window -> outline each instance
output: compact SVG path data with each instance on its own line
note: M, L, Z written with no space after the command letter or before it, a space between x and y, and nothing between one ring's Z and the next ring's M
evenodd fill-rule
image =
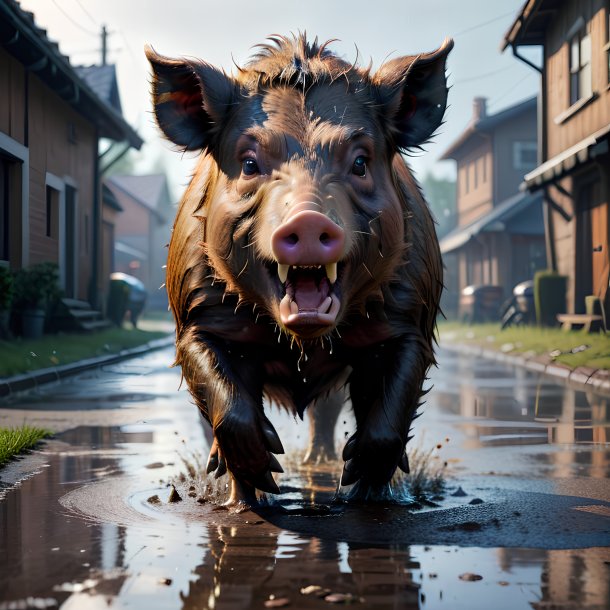
M580 99L589 97L592 93L591 68L591 38L590 34L586 33L583 25L569 40L570 52L570 59L569 63L570 71L570 105L574 104Z
M513 169L520 171L529 171L535 168L537 164L537 144L533 141L518 141L513 143Z
M46 187L46 236L57 239L59 231L59 191L48 185Z
M10 160L0 156L0 260L9 261L9 238L10 234L9 229L10 199Z

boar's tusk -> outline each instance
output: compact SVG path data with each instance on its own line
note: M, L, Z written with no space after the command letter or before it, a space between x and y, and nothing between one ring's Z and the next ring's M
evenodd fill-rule
M336 262L334 263L326 264L325 266L328 279L331 284L335 283L337 279L337 264Z
M284 283L286 282L288 276L289 266L284 264L278 263L278 275L281 282Z

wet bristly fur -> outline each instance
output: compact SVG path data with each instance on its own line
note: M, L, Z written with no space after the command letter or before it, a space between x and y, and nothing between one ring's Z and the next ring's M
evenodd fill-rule
M197 404L214 429L217 445L210 460L222 473L227 466L239 488L274 489L268 478L281 444L263 411L263 395L302 415L307 406L347 383L358 427L343 454L348 461L342 478L346 484L358 479L366 487L387 483L397 465L404 467L404 449L428 368L434 363L433 339L442 285L442 266L433 221L419 188L399 153L426 140L441 121L445 106L444 58L452 46L449 42L436 54L399 58L386 63L374 74L335 56L327 45L299 37L274 37L232 78L201 61L164 59L149 51L154 73L153 92L157 121L168 137L186 150L202 150L198 166L178 210L169 250L166 287L177 326L177 363ZM327 211L328 200L347 234L338 283L342 303L335 328L308 337L293 332L279 321L277 290L272 277L275 263L269 245L271 231L282 222L283 209L295 200ZM334 164L334 152L361 133L374 147L371 163L374 187L369 193L344 178ZM272 162L272 169L253 186L243 186L235 150L241 133L256 138ZM424 82L431 82L426 92L435 103L414 102Z

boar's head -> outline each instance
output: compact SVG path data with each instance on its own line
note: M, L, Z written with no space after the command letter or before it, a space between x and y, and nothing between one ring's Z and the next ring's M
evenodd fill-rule
M168 293L178 321L197 300L196 294L207 281L218 281L243 304L248 304L271 317L280 330L300 342L325 336L351 316L365 315L371 303L388 302L388 286L396 285L436 314L441 273L435 237L430 220L414 210L413 199L421 196L399 153L424 143L440 125L446 106L445 58L454 44L449 40L433 53L402 57L386 62L376 72L353 65L330 53L327 44L309 43L302 35L290 39L277 36L259 47L258 54L233 77L200 60L163 58L148 47L147 54L153 68L153 95L157 123L168 138L183 149L204 151L176 221L168 269ZM197 267L194 255L205 259L205 268Z

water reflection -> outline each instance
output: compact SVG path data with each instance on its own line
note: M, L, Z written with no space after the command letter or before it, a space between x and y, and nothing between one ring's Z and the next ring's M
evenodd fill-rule
M589 443L606 444L610 438L610 397L575 385L565 385L520 367L503 365L489 361L458 356L451 360L443 375L435 379L435 386L430 402L444 412L460 417L467 440L467 447L473 449L489 446L540 445L560 445Z
M133 608L173 610L262 608L270 596L288 599L295 609L327 607L315 594L303 595L300 590L313 584L328 592L351 595L352 607L388 609L467 609L575 608L591 610L610 607L610 536L600 536L597 549L494 548L499 538L487 548L441 544L427 546L406 541L402 531L388 544L356 542L348 527L341 536L321 534L346 519L340 515L303 517L317 533L308 535L286 516L278 527L276 520L252 513L233 516L187 497L181 505L152 507L145 500L154 493L162 494L164 481L180 470L180 455L192 448L205 449L206 442L193 405L166 399L167 379L162 390L145 406L150 415L126 425L84 426L70 430L47 447L48 467L0 500L0 610L33 597L39 604L66 609ZM459 466L455 471L482 486L491 484L480 473L489 470L514 476L515 486L522 485L524 471L531 479L550 480L559 500L568 495L579 496L569 507L608 520L610 512L607 502L610 449L606 443L608 428L608 397L561 386L526 371L450 358L435 373L435 387L416 431L430 441L451 436L446 450ZM293 503L328 501L336 472L315 473L288 468L282 483L294 491L285 498ZM399 512L370 508L358 511L349 523L375 541L376 530L391 535ZM143 399L145 380L120 376L123 391L135 387ZM79 511L65 499L80 493ZM116 387L116 382L102 380L98 391ZM469 520L468 498L463 502L464 520ZM564 525L556 519L557 536ZM281 437L292 438L285 427Z

